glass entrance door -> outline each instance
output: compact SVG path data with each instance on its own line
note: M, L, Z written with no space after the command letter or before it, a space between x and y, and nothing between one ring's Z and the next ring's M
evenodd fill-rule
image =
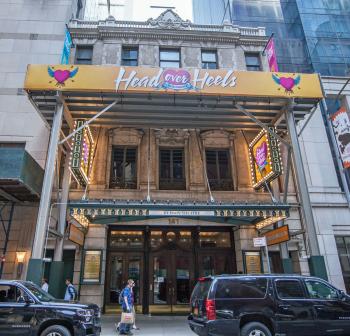
M109 257L108 267L107 288L108 290L106 299L107 305L106 309L112 311L117 311L120 309L119 300L119 294L126 284L128 279L133 279L136 285L134 288L134 299L136 311L141 311L142 305L143 282L142 265L142 261L143 257L141 253L111 253Z
M164 251L152 253L150 263L150 313L164 313L187 312L193 283L193 269L191 269L192 261L192 255L178 250L174 250L172 251Z

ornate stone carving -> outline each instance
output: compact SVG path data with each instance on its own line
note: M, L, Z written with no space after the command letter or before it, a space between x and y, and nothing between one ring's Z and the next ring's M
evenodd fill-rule
M156 19L150 19L146 22L153 27L157 28L168 29L185 29L189 27L190 27L191 23L189 20L184 21L181 17L170 9L169 9L165 11Z
M161 129L155 131L155 136L159 144L174 145L184 144L188 139L189 137L189 131L185 129Z

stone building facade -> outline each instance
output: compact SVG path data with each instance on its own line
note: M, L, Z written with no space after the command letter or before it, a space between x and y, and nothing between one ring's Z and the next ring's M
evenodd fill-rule
M192 202L207 203L212 196L218 204L227 202L272 204L271 193L253 190L250 173L248 144L257 135L256 131L222 129L218 124L208 125L202 129L193 128L189 119L188 128L154 128L136 123L137 127L123 127L122 119L118 127L101 126L92 128L96 141L95 157L89 185L85 193L85 199L119 201L137 200L146 202L149 196L151 202L180 203ZM196 277L212 273L235 273L247 271L247 255L258 253L262 260L261 268L267 269L266 258L253 244L253 237L258 236L255 228L242 222L234 226L194 217L183 218L169 214L165 218L129 220L115 218L105 221L105 225L90 224L83 249L102 250L101 280L99 284L80 283L80 293L82 301L94 301L112 312L117 307L116 294L128 276L135 276L139 290L137 296L139 311L150 312L166 311L173 312L184 310L179 295L187 297ZM80 64L105 65L132 65L142 67L160 67L165 60L175 67L194 69L204 67L206 52L214 56L211 67L220 69L251 70L251 59L255 63L255 70L268 71L267 59L260 54L266 42L264 28L243 28L227 24L220 26L198 26L183 20L169 9L158 18L143 23L125 22L120 24L112 18L97 22L72 20L69 25L75 47L71 57L71 63L80 63L83 52L90 56ZM288 202L292 207L287 221L292 237L287 247L287 256L291 261L291 270L298 273L309 274L301 222L299 208L292 175L290 177ZM160 291L164 281L174 282L182 271L183 290L175 288L178 297L166 297ZM157 240L159 236L170 244L175 238L177 247L190 241L190 245L175 252L184 260L182 265L171 250L158 250ZM278 245L269 250L274 272L283 272L283 266ZM76 254L74 282L79 283L82 277L81 254ZM84 190L72 184L69 197L71 202L80 201ZM139 237L147 245L150 240L149 252L144 252L143 246L135 244L134 248L127 241L136 241ZM120 164L119 159L129 168L116 172L114 168ZM142 110L148 108L145 104L136 111L129 111L142 117ZM198 249L193 255L186 249L195 243ZM163 253L169 256L170 269L166 268ZM273 189L279 189L282 179L273 183ZM171 164L172 174L164 176L164 172ZM208 113L209 108L203 101L202 106L204 113ZM285 152L282 157L285 165L288 156ZM221 249L219 239L224 241ZM150 258L145 258L144 253L148 253ZM217 169L218 173L211 171Z
M60 63L65 35L65 24L73 17L81 15L81 1L76 0L64 1L2 1L0 15L1 26L0 31L0 217L3 222L0 232L0 255L2 259L0 278L21 278L25 277L28 261L30 257L35 228L46 158L50 129L34 109L23 90L23 85L28 64L53 63ZM18 273L18 260L16 254L24 252L24 267L22 272Z

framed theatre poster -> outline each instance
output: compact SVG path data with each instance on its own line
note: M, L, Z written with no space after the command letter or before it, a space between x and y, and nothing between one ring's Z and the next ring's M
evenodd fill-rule
M243 261L244 273L249 274L259 274L263 273L262 261L261 254L259 251L243 251Z
M83 263L82 270L81 283L86 284L100 284L101 282L101 275L102 259L103 251L101 250L84 250L83 257Z

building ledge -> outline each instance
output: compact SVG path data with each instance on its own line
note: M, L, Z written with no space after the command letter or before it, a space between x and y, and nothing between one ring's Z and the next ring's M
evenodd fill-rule
M40 196L43 181L44 171L40 166L24 148L0 148L0 201L4 201L6 200L18 202L29 201L38 201Z

